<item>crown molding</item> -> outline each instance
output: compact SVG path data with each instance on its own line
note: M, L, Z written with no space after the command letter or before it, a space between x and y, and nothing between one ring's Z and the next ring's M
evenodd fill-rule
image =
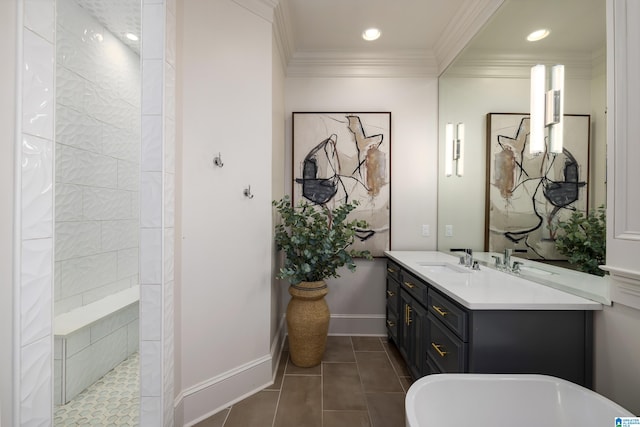
M289 6L289 2L286 0L281 0L274 11L274 23L273 30L276 43L283 69L285 70L290 59L293 55L295 43L294 40L292 23Z
M599 74L599 70L602 68L598 62L604 63L604 55L596 56L589 54L571 54L561 53L545 55L544 60L541 61L539 56L531 55L500 53L481 51L467 51L463 58L457 59L455 63L446 70L446 77L470 78L477 77L492 78L530 78L530 70L533 65L541 63L546 65L565 64L566 79L590 79L595 75Z
M274 19L274 9L277 7L279 0L232 0L237 4L246 9L272 23Z
M288 77L437 77L438 67L434 56L430 52L420 50L412 51L397 51L373 55L369 55L358 52L328 51L313 51L295 52L290 59L286 69Z
M435 55L438 65L438 75L442 73L453 61L456 57L469 42L479 31L504 1L505 0L466 0L451 20L436 43L434 49Z

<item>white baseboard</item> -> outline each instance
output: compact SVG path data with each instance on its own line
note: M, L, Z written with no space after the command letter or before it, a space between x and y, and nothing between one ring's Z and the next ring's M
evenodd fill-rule
M329 331L329 335L343 335L366 336L387 336L385 321L387 316L378 314L332 314L330 320Z
M386 315L382 314L331 314L328 334L339 336L386 336L387 332L385 324L386 319ZM282 326L286 335L286 321ZM283 315L282 322L286 319Z
M269 354L217 376L183 391L176 401L176 414L181 413L183 419L177 420L176 425L192 426L206 419L220 411L252 395L273 383L272 374L272 356Z
M270 355L257 359L183 391L174 401L175 426L191 426L244 399L273 384L280 360L280 355L284 346L286 325L285 318L283 315L278 325L278 329L271 343ZM263 385L255 387L256 383Z
M286 325L286 316L282 315L279 322L277 331L275 335L271 344L272 370L272 380L275 381L275 379L280 361L280 356L285 343Z
M285 316L281 316L277 331L271 344L270 354L250 362L182 391L176 398L174 403L175 411L175 425L192 426L203 420L273 384L285 339L286 327ZM330 320L329 335L382 336L386 336L385 315L369 314L358 315L348 314L332 314Z

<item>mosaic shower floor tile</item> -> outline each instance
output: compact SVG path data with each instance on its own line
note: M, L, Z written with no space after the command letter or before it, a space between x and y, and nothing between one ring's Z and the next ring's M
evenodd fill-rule
M137 426L139 419L139 354L135 353L80 394L68 404L56 407L54 415L54 426Z

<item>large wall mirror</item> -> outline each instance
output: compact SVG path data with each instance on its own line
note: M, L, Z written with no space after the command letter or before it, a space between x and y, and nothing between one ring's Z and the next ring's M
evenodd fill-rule
M491 113L529 113L530 94L530 68L537 64L563 64L565 68L565 115L589 115L590 121L584 134L588 139L584 147L586 163L580 171L588 198L585 203L590 211L606 202L606 59L605 0L506 0L490 20L439 78L439 146L438 251L448 251L454 248L471 248L475 251L485 250L487 183L487 115ZM458 177L454 169L450 177L445 175L445 128L447 123L464 123L464 173ZM547 28L551 33L545 38L536 42L526 41L526 35L540 28Z

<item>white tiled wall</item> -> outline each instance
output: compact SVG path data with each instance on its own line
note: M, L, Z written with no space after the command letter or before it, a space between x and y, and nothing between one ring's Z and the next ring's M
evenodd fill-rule
M56 193L55 252L56 270L61 271L55 284L55 313L59 314L92 302L97 298L137 284L138 278L138 207L140 135L140 57L127 47L73 0L57 0L58 18L56 37L56 166L55 189ZM155 208L159 217L162 211Z
M18 425L50 425L53 382L52 348L53 261L53 157L54 119L54 43L53 37L54 1L25 0L20 4L23 9L23 25L21 35L21 48L20 99L22 110L19 114L19 162L16 166L19 173L16 179L16 190L19 213L16 217L20 235L16 256L20 265L20 276L14 291L18 297L19 305L16 328L19 346L16 350L19 385L16 390L19 405L15 417Z
M141 316L140 325L141 349L141 426L172 426L174 401L173 380L173 292L174 198L175 92L175 3L162 0L144 0L142 12L143 33L141 54L142 58L142 144L140 188L141 192L140 243Z
M16 423L22 426L52 425L53 356L52 307L54 281L59 284L63 274L53 267L53 190L54 92L54 56L55 0L18 0L23 32L19 46L22 65L19 75L21 103L19 149L22 155L17 166L21 172L17 178L18 222L22 249L17 255L21 273L14 290L20 306L20 322L15 325L19 346L16 350L18 377ZM159 357L161 369L160 381L146 370L140 375L146 391L141 400L141 426L173 426L173 291L172 268L163 268L172 263L173 249L165 247L173 240L164 240L163 235L173 229L173 194L166 194L173 189L175 125L173 72L175 65L175 0L145 0L141 8L147 28L143 28L143 44L147 44L147 49L142 55L143 75L155 77L146 83L146 99L141 100L143 138L145 142L141 161L145 172L163 172L162 204L164 210L161 227L155 227L161 236L139 247L141 258L149 260L145 272L158 281L142 285L160 287L161 324L153 323L140 327L140 340L153 342L146 348L140 364L157 367ZM122 170L123 162L135 153L125 139L113 138L120 143L111 145L101 154L116 158L117 182L121 189L132 190L131 169ZM72 219L82 219L80 206L82 194L78 183L71 183L57 195L72 198L64 211ZM75 141L83 147L96 143L92 138L95 122L89 120L83 124L86 138ZM89 80L86 70L76 68L72 58L66 58L69 70ZM83 88L74 86L68 99L63 97L62 105L76 99ZM150 25L160 29L158 38L146 37ZM121 82L118 87L119 94L135 90ZM102 126L102 135L117 132L113 127ZM42 285L40 291L29 292L34 280ZM132 204L132 211L137 213L139 204L137 197ZM57 23L64 27L66 17L60 16ZM131 227L130 223L113 224L112 226ZM68 135L69 131L60 129L61 135ZM114 73L110 68L99 72ZM84 223L91 230L91 220ZM165 74L169 75L169 83L165 83ZM82 147L67 145L69 149ZM153 256L145 256L148 250Z

